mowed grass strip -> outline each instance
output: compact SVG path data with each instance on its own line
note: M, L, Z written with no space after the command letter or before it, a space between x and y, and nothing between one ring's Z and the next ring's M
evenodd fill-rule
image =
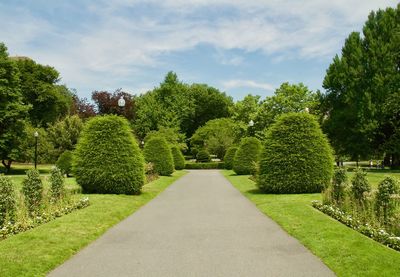
M321 194L274 195L260 194L254 182L249 179L248 176L236 176L233 171L225 170L221 173L242 193L257 206L257 208L274 220L291 235L297 239L317 256L330 268L339 276L400 276L400 253L380 244L353 230L324 214L314 209L311 205L311 200L321 200Z
M142 194L137 196L117 195L88 195L91 203L89 207L79 210L31 230L11 237L0 242L0 276L44 276L50 271L65 261L84 247L104 233L108 229L128 216L155 197L168 186L186 173L185 171L177 171L170 177L162 177L144 186Z

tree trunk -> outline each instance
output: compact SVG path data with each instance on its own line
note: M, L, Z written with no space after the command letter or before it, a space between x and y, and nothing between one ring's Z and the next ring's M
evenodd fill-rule
M384 164L384 166L392 166L390 160L391 156L389 154L385 154L383 162Z
M394 169L399 169L400 167L400 155L398 154L394 154L392 155L392 159L391 168Z
M2 160L2 163L5 168L5 173L9 173L9 172L11 168L12 160L7 160L7 162L4 160Z

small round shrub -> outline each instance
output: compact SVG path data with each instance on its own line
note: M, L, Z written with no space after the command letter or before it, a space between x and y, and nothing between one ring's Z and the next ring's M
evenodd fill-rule
M389 218L393 216L396 208L396 200L393 196L399 191L398 182L394 177L388 176L378 185L378 189L375 198L375 209L377 217L385 224L388 222Z
M171 149L172 154L174 162L174 165L176 170L180 170L184 169L185 165L185 159L181 151L178 146L172 146Z
M341 203L343 200L345 196L345 191L347 184L347 173L345 168L336 168L334 171L332 182L332 200L333 198L336 203Z
M366 177L366 173L360 169L356 169L354 173L354 175L351 182L352 184L351 189L354 199L359 202L363 202L364 201L366 197L366 193L368 193L371 191L371 187L367 178Z
M162 176L168 176L172 174L174 170L174 163L171 150L166 141L163 137L156 136L149 139L144 147L144 154L146 162L150 162L154 164L154 168L157 173Z
M0 227L3 226L7 219L8 220L13 221L15 216L16 206L16 197L14 189L14 187L10 178L0 175Z
M56 201L61 199L64 195L64 178L61 171L58 167L54 167L51 169L50 176L50 180L49 178L50 183L50 187L52 198L52 199Z
M84 191L88 193L113 194L139 194L144 183L145 178L144 173L144 160L137 142L132 135L132 131L127 120L122 117L114 115L94 117L87 122L82 132L74 153L73 171L76 178L77 183L81 185Z
M211 160L211 159L210 155L208 151L204 149L200 150L199 150L196 156L196 162L201 162L199 163L206 162L210 162Z
M34 215L39 212L42 203L43 197L43 184L40 178L39 170L28 170L26 173L27 175L22 183L22 190L24 197L26 207L30 215Z
M233 163L234 157L238 148L239 147L233 146L229 148L228 149L224 157L225 168L230 170L231 169L233 168Z
M69 177L71 172L72 172L73 152L69 150L66 150L60 155L56 163L56 166L65 174Z
M268 193L312 193L319 192L330 183L333 173L333 159L332 150L318 123L314 117L307 113L288 113L279 117L275 123L271 125L266 134L265 140L259 165L259 175L257 180L257 184L261 191Z
M261 148L261 143L257 138L253 137L247 137L242 139L238 149L237 150L233 160L233 169L235 173L239 175L243 175L254 174L256 170L256 165L259 160L260 156Z

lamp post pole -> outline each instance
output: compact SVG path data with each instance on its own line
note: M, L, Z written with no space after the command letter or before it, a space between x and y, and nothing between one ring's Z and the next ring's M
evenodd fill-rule
M254 121L252 120L250 120L248 124L249 130L249 135L252 136L253 136L253 131Z
M123 114L123 108L124 108L126 103L124 98L122 97L124 96L121 96L118 101L118 105L120 108L120 112L122 116Z
M37 154L38 138L39 134L36 130L34 134L35 140L35 151L34 164L34 168L37 169Z

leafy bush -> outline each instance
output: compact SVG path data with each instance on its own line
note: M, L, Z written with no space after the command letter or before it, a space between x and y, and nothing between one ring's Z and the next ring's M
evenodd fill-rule
M381 219L385 225L388 221L389 217L393 216L395 210L396 200L394 196L398 191L398 183L396 179L392 177L388 176L383 181L379 183L378 188L376 195L375 208L377 217Z
M145 169L146 183L152 182L153 181L157 179L158 179L159 175L158 174L155 170L154 165L153 163L146 163L145 165Z
M56 163L56 166L65 174L66 174L68 178L69 176L72 171L73 153L72 151L68 150L66 150L60 155Z
M185 165L185 169L224 169L225 167L225 166L224 162L206 162L202 163L186 163Z
M14 188L10 178L3 176L0 175L0 227L3 226L7 219L13 221L15 215L16 207L16 198Z
M43 199L43 184L40 178L39 171L35 170L28 170L26 174L27 174L26 178L22 181L22 190L24 197L26 207L30 215L32 216L38 213Z
M336 203L341 203L343 200L345 195L345 191L347 184L347 176L346 169L344 168L336 168L334 171L332 182L332 197Z
M351 182L352 184L351 189L354 199L359 202L364 202L364 201L366 197L366 193L370 193L371 187L366 177L366 173L360 169L356 169L354 173L354 177L353 177Z
M83 130L75 151L73 167L77 183L81 185L84 191L88 193L132 194L139 194L143 185L145 180L144 171L144 160L136 140L134 138L128 122L125 118L114 115L92 117L86 124Z
M211 158L209 152L207 150L203 149L204 150L200 150L197 154L196 157L196 161L201 163L206 162L210 162L211 160Z
M50 176L50 187L52 198L53 199L57 201L57 200L61 199L64 195L64 179L61 171L58 167L54 167L51 169Z
M173 158L174 164L176 170L180 170L184 169L185 165L185 159L181 151L178 147L179 146L172 146L171 149L172 154Z
M288 113L279 117L275 123L271 125L267 132L259 166L259 174L257 182L258 186L263 192L270 193L310 193L321 192L322 189L329 184L333 174L333 161L332 150L326 138L323 134L318 123L314 117L307 113Z
M233 169L237 175L243 175L254 174L256 170L256 163L260 160L261 145L260 141L254 137L247 137L242 140L238 148L234 157L233 164Z
M154 164L154 168L157 173L162 176L167 176L172 174L174 170L174 163L171 150L166 141L163 137L156 136L156 137L151 138L145 143L144 150L144 154L146 162L150 162Z
M234 157L237 151L238 147L234 146L228 148L224 157L225 168L228 169L232 169L233 167L233 163Z

